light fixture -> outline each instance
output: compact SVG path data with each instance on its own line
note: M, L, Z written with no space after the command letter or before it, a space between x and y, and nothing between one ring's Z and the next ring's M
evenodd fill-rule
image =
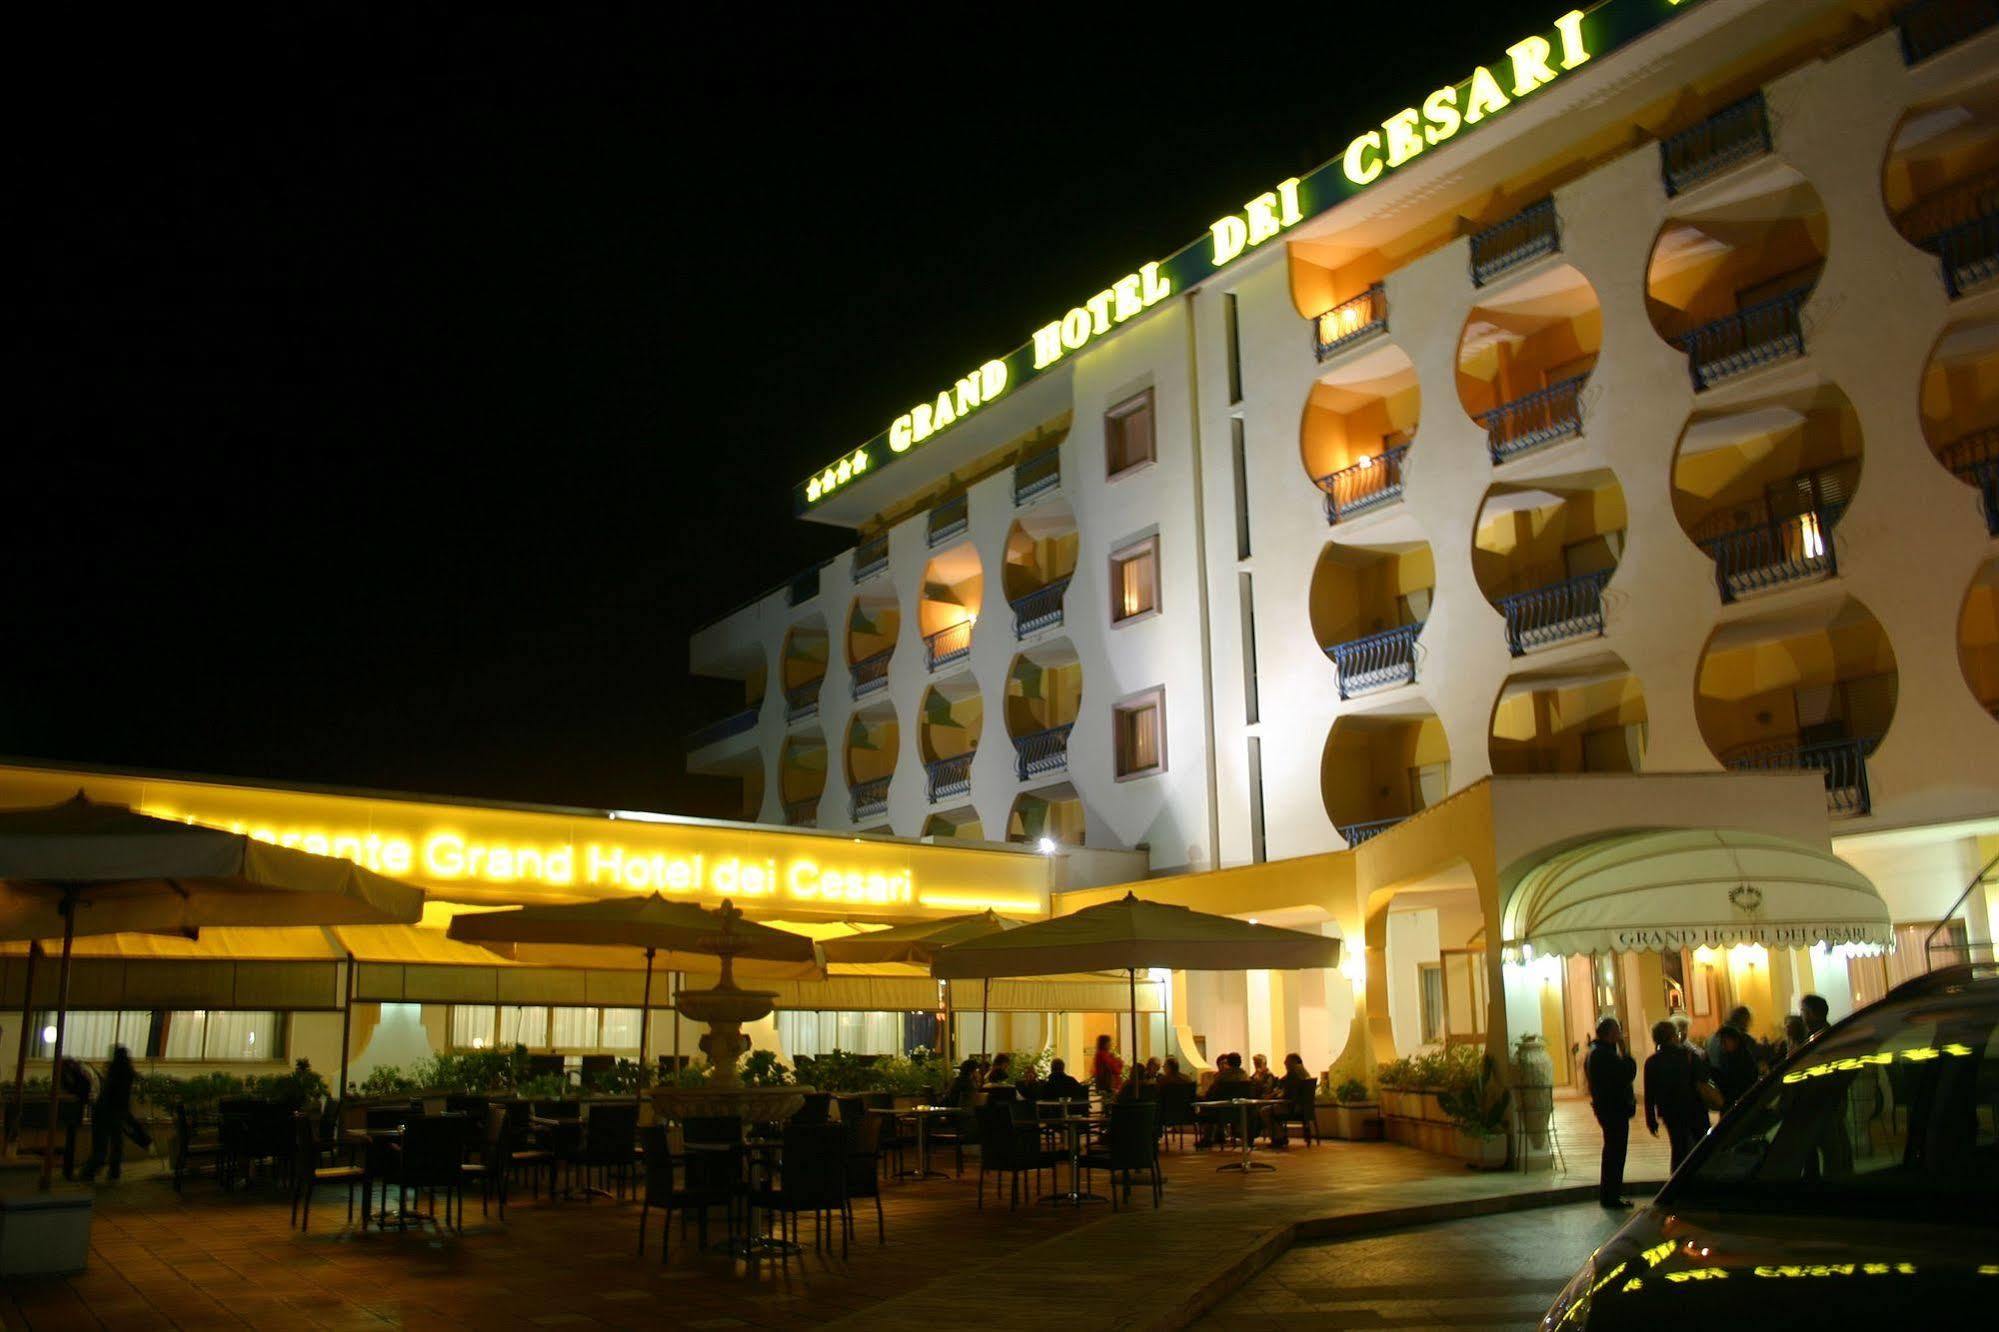
M43 1027L42 1036L44 1043L52 1046L57 1038L57 1029L53 1024Z
M485 1046L484 1038L475 1036L472 1041L472 1048L476 1050L483 1049Z
M254 1031L247 1033L247 1042L250 1046L254 1046L256 1042L256 1034Z
M1044 836L1039 839L1037 846L1040 852L1045 855L1052 855L1057 851L1058 845L1052 837Z
M1258 918L1254 917L1248 918L1248 923L1253 926L1258 925Z

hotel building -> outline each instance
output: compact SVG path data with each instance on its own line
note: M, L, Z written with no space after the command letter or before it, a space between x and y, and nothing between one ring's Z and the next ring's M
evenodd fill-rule
M1103 850L1143 853L1146 895L1345 937L1348 961L1328 974L1172 973L1139 1053L1257 1051L1358 1068L1443 1040L1572 1047L1605 1011L1643 1025L1682 1005L1702 1031L1743 1001L1766 1036L1809 990L1843 1013L1901 977L1991 943L1999 830L1999 131L1999 10L1985 0L1610 0L1565 14L1379 125L1356 125L1341 157L1250 200L1216 200L1216 224L1178 252L1120 273L952 384L883 386L884 429L797 485L800 518L852 530L853 548L701 628L690 642L693 672L741 682L743 708L689 739L692 769L741 779L744 820L951 845L1017 842L1062 859ZM1125 889L1056 892L1057 913ZM1070 1056L1089 1038L1087 1019L1062 1028Z

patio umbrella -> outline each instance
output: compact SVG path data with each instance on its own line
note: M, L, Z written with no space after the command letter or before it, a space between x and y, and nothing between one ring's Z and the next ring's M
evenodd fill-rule
M483 944L521 961L556 965L575 964L582 949L643 952L645 976L641 1014L639 1057L641 1068L647 1056L652 976L656 960L675 971L706 971L721 968L718 945L726 928L723 914L655 893L646 896L462 914L453 918L446 933L453 939ZM806 937L737 918L727 926L737 943L729 973L752 979L815 979L824 975L814 942Z
M80 795L55 806L0 810L0 941L62 939L51 1083L50 1124L56 1120L72 950L77 934L156 933L195 936L202 926L277 926L416 922L425 899L421 890L340 859L282 847L238 833L139 814L122 805L94 802ZM53 1152L44 1152L41 1188L50 1186Z
M909 923L822 942L822 948L828 964L906 964L928 968L939 948L1015 928L1024 922L1002 917L989 909L983 912ZM980 1044L987 1044L989 1014L990 978L986 978L984 993L987 1002L982 1006ZM949 1002L947 989L946 1000L948 1034Z
M942 980L1045 975L1086 971L1123 970L1128 973L1135 1052L1137 1029L1136 972L1155 967L1184 970L1295 969L1335 967L1340 956L1340 940L1196 911L1189 908L1142 900L1129 891L1124 897L1001 933L987 934L939 949L932 960L932 974Z

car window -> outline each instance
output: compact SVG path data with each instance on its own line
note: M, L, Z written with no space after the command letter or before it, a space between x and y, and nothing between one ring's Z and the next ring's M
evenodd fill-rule
M1725 1208L1797 1208L1889 1216L1967 1212L1992 1225L1999 1196L1999 1002L1988 992L1937 995L1877 1006L1818 1038L1800 1057L1758 1085L1739 1110L1713 1132L1662 1201Z

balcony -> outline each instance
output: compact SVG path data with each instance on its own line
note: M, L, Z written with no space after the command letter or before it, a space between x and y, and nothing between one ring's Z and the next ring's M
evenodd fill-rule
M929 670L934 671L968 657L971 649L973 621L965 620L925 637L927 663Z
M1773 147L1767 106L1761 90L1719 111L1698 124L1661 141L1661 169L1667 195L1672 197L1742 162L1767 154Z
M1688 355L1690 375L1697 392L1742 373L1804 353L1805 347L1800 310L1812 289L1806 285L1720 318L1672 339L1672 344Z
M1878 737L1863 739L1843 739L1806 745L1759 745L1730 756L1724 765L1733 771L1818 771L1823 775L1828 811L1833 817L1858 817L1872 812L1866 760L1880 741Z
M816 827L817 808L820 802L820 795L812 795L801 799L785 801L783 807L785 820L788 826L797 827Z
M965 532L969 524L967 495L960 495L942 503L929 511L927 519L927 540L930 547L935 547Z
M1317 360L1323 362L1342 351L1388 330L1388 311L1384 285L1377 283L1360 295L1343 302L1320 314L1313 322L1314 347Z
M1017 508L1038 496L1058 489L1061 482L1060 457L1056 449L1051 449L1020 462L1014 467L1013 501Z
M1513 656L1523 656L1527 651L1580 637L1602 635L1604 628L1602 592L1614 571L1606 569L1571 577L1550 585L1500 598L1496 605L1505 617L1508 647Z
M1954 474L1979 491L1989 534L1999 536L1999 426L1965 436L1938 451L1938 456Z
M852 697L857 700L887 687L889 668L894 649L890 647L854 663L851 668Z
M1999 216L1988 212L1941 231L1923 243L1923 248L1932 250L1938 255L1947 296L1953 300L1999 275Z
M1474 286L1482 286L1507 272L1541 256L1556 253L1560 248L1559 226L1553 201L1551 197L1529 207L1503 222L1473 235L1470 240L1470 268Z
M794 576L787 583L788 605L794 607L801 605L817 596L820 590L820 580L821 570L818 565Z
M859 543L855 548L852 567L852 580L857 583L877 575L887 569L889 558L888 533L884 532Z
M1387 818L1339 826L1337 829L1348 845L1349 849L1356 847L1403 821L1405 816Z
M1802 513L1774 518L1700 540L1698 544L1715 562L1718 591L1724 603L1733 602L1740 596L1837 573L1836 551L1832 533L1844 506L1815 506Z
M1016 770L1018 778L1023 781L1065 770L1067 766L1067 744L1073 727L1073 723L1052 727L1013 739L1016 755Z
M1316 479L1316 483L1324 493L1327 522L1331 525L1401 499L1404 490L1405 468L1410 446L1405 444L1386 449L1379 455L1364 457L1352 465Z
M850 787L850 810L852 822L858 823L884 813L888 805L891 776L885 776L857 783Z
M971 771L975 750L926 763L928 782L928 801L935 803L969 793L971 785Z
M824 677L819 676L786 690L786 712L787 722L794 722L810 718L818 713Z
M1015 616L1015 634L1018 641L1036 632L1061 625L1064 619L1063 600L1071 580L1065 577L1010 602Z
M686 739L686 749L691 752L751 730L756 726L761 705L751 705L738 712L710 723L689 734Z
M1362 694L1413 682L1416 676L1416 644L1424 623L1418 622L1323 648L1337 669L1339 697L1343 700Z
M1999 22L1999 0L1917 0L1896 14L1895 21L1900 31L1904 63L1911 66L1958 44Z
M1587 374L1565 378L1541 390L1482 413L1474 419L1487 430L1489 451L1494 465L1504 463L1542 446L1581 434L1580 392L1587 379Z

